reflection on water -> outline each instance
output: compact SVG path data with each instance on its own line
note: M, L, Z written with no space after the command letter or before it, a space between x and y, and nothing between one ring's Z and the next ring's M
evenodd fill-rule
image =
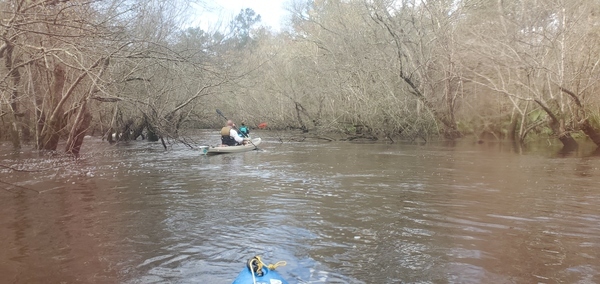
M27 170L44 169L39 172L16 172L0 168L0 273L6 283L231 283L248 258L258 254L269 264L283 259L289 264L277 270L292 283L600 283L600 193L597 185L600 180L600 158L584 151L558 156L534 149L518 154L509 145L464 143L429 145L322 143L278 143L267 137L261 151L206 157L180 145L164 152L160 145L143 142L113 147L92 139L85 143L87 156L77 162L22 153L0 152L0 164Z

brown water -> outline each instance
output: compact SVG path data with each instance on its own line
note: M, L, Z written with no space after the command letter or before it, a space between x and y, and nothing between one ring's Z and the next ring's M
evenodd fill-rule
M0 168L0 283L231 283L249 257L260 254L268 264L284 259L288 265L277 269L290 283L600 283L600 156L584 150L571 154L559 154L551 147L517 153L508 145L461 142L455 145L365 144L337 143L278 143L266 134L260 151L210 157L205 157L181 145L165 152L159 144L143 142L114 146L92 139L86 140L83 159L75 163L54 157L42 157L26 152L12 153L6 145L0 152L0 164L29 170L44 169L39 172L15 172ZM199 137L201 142L216 141L216 136Z

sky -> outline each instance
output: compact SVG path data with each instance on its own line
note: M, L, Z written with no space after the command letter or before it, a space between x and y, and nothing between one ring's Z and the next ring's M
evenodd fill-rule
M239 14L242 9L251 8L261 16L261 25L272 27L276 31L281 31L281 21L284 20L287 13L285 5L290 0L206 0L205 2L207 7L196 7L199 15L197 22L202 29L207 30L213 30L216 28L224 28L235 16ZM218 26L220 18L221 20L221 27Z

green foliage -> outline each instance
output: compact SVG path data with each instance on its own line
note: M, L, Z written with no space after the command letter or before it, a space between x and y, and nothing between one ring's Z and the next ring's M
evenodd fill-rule
M600 129L600 113L596 112L594 113L589 115L588 120L590 122L591 126L597 129Z
M354 124L345 124L344 127L344 131L347 133L351 134L355 134L357 133L357 129Z
M473 123L472 122L472 121L461 120L457 122L458 130L462 133L466 135L470 134L474 134L474 130L475 128Z
M576 132L571 132L571 136L576 139L578 139L582 138L587 137L582 131L574 131Z
M548 136L552 136L554 133L552 129L550 127L546 126L542 126L541 128L540 126L538 133Z
M529 111L528 117L530 121L535 122L546 117L547 116L546 112L542 109L537 109L530 112Z

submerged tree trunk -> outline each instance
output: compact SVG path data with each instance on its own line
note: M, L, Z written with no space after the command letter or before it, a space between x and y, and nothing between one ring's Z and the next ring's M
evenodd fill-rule
M593 143L600 147L600 131L596 128L591 125L587 116L586 111L578 95L571 91L563 87L560 87L560 90L568 95L573 101L576 105L578 109L575 116L577 120L579 120L578 124L582 131L591 139Z
M89 72L81 72L69 87L64 94L62 93L65 83L65 71L61 65L57 64L56 63L54 71L54 85L53 83L51 98L55 100L52 105L53 106L48 113L49 117L46 122L42 131L42 139L43 146L39 149L50 150L56 150L60 137L60 132L66 125L66 118L63 110L64 106L71 97L76 91L76 89L80 84L89 74ZM96 68L102 63L104 63L103 68L108 66L108 58L99 57L92 65L88 67L88 71ZM97 75L101 77L102 71Z
M584 121L579 122L580 126L582 130L592 141L594 143L599 147L600 147L600 133L597 129L592 126L587 118L586 118L582 120Z
M540 105L549 116L551 120L550 119L549 125L555 135L556 135L563 145L565 149L569 150L576 149L579 145L566 129L564 124L564 120L559 120L558 118L546 104L540 100L536 99L534 101Z

